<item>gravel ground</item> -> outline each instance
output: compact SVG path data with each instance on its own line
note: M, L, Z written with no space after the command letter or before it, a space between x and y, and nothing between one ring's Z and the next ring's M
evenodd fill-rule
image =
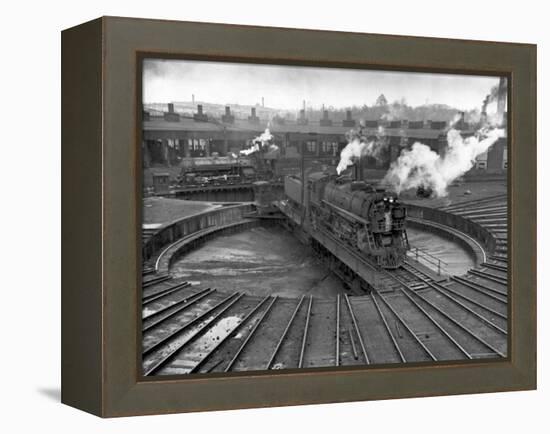
M206 287L214 287L225 290L243 291L252 294L264 296L268 294L291 297L297 297L303 294L312 294L318 297L331 297L344 293L345 289L341 281L311 254L310 250L284 229L277 227L260 227L235 234L217 237L179 259L172 265L171 272L174 276L182 277Z

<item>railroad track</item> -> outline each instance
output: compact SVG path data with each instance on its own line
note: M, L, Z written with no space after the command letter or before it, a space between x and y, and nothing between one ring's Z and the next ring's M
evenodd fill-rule
M496 238L496 249L489 257L489 261L498 265L507 266L507 256L508 250L507 245L508 227L507 222L508 208L506 195L501 195L459 203L440 208L441 210L455 214L479 224L487 229Z
M406 312L408 318L402 318L402 323L407 323L409 329L420 337L424 336L426 340L425 345L439 361L443 357L472 358L506 356L507 332L507 304L504 298L498 298L489 292L481 292L456 280L450 285L429 281L427 275L410 263L406 263L403 268L424 281L430 289L416 291L405 281L394 275L393 277L401 283L401 296L386 297L386 302L393 306L394 314Z
M464 286L460 295L453 285L463 285L455 280L447 286L426 279L426 288L418 290L415 284L423 273L407 265L392 278L398 280L401 288L390 295L375 291L369 296L339 296L335 299L316 298L311 296L294 299L268 296L261 298L240 293L228 293L209 288L198 288L183 282L176 282L170 287L144 298L143 337L143 365L145 375L161 375L328 366L344 366L454 360L506 356L506 305L502 296L484 289ZM409 272L409 280L400 279Z
M413 261L407 261L401 268L383 274L381 287L361 296L340 295L331 299L312 296L289 298L272 296L262 297L210 288L202 288L180 279L154 273L150 267L143 272L143 324L142 329L143 371L145 375L167 375L197 373L251 371L339 366L394 364L409 362L431 362L506 357L508 332L507 247L507 222L501 196L466 204L459 204L446 208L489 229L498 241L495 251L488 255L486 261L462 276L450 276L446 281L436 280ZM347 249L360 261L361 255Z

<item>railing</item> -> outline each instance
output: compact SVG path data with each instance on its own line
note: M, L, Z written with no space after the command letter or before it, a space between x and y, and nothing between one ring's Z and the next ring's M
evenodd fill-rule
M421 260L430 265L437 266L437 271L438 275L441 275L442 270L445 274L449 274L445 266L448 266L449 264L445 262L431 254L427 250L417 247L412 247L410 251L407 252L407 255L412 256L418 263Z

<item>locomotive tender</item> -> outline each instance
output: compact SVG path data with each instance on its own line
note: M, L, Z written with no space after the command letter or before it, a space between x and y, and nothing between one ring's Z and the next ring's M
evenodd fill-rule
M301 177L289 176L285 178L285 193L290 203L304 214L307 223L313 231L322 230L329 233L365 255L369 261L382 268L393 269L400 267L404 260L409 246L406 229L406 207L398 201L397 194L381 188L376 188L362 181L352 181L348 178L322 173L311 173L306 178L306 185L303 189Z

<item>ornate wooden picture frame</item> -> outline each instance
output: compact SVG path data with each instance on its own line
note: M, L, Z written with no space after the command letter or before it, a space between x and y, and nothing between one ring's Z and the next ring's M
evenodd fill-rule
M65 30L62 34L62 402L103 417L276 406L535 389L536 385L536 45L442 39L184 22L105 17ZM504 357L439 363L381 364L231 372L202 371L192 375L146 376L142 364L142 289L144 282L142 263L147 254L142 243L142 152L144 115L142 96L143 60L149 58L352 69L497 76L506 78L507 106L507 268L499 280L507 280L507 317L506 350ZM164 248L175 240L166 234L158 237ZM426 212L412 207L410 212Z

